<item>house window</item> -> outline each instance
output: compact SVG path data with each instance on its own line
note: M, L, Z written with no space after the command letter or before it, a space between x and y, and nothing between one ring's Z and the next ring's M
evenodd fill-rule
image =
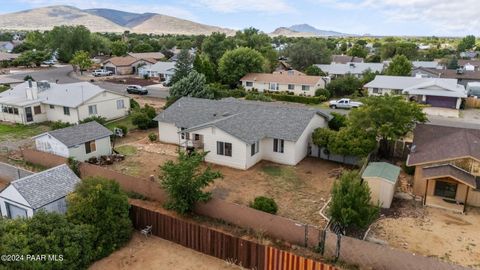
M394 92L392 93L398 95L402 94L402 90L400 89L395 89L391 91Z
M230 158L232 155L232 144L230 143L217 141L217 155L229 156Z
M269 90L279 90L279 86L278 83L269 83Z
M247 81L246 84L247 87L252 87L253 86L253 82L251 82Z
M374 94L378 94L379 92L379 88L373 88L372 91Z
M41 111L41 106L34 106L34 113L35 115L43 113Z
M56 107L53 105L49 105L50 110L51 109L54 109Z
M253 156L257 153L259 152L259 143L258 141L256 142L255 143L251 145L251 156Z
M64 115L70 115L70 108L68 107L63 107Z
M85 145L86 154L88 154L92 152L95 152L96 150L96 144L94 140L92 141L86 142Z
M97 106L95 105L90 105L89 107L88 105L89 115L93 115L97 114Z
M19 113L18 108L13 108L13 114L18 115Z
M5 204L7 212L7 216L10 218L18 218L16 217L26 218L27 216L27 210L23 208L19 207L9 203L5 202Z
M309 91L310 90L310 86L308 85L302 85L302 91Z
M294 84L288 84L288 90L294 90L295 86L294 88Z
M457 186L457 184L455 183L440 181L435 181L435 186L434 195L437 196L454 199L456 198Z
M274 139L273 142L273 151L279 153L284 153L284 140L282 139Z
M117 109L121 109L125 108L124 104L124 100L118 100L116 101L117 107Z
M190 135L188 132L181 132L181 139L186 140L184 139L189 140L190 138L189 134ZM185 130L187 128L181 128L181 131Z

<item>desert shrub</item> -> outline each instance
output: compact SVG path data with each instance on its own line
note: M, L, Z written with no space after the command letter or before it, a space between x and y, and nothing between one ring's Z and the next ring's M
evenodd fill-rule
M315 95L316 96L323 96L328 100L331 96L331 94L327 89L321 88L317 89L316 88Z
M260 196L259 196L254 199L254 201L250 203L250 207L251 207L258 210L272 214L276 214L278 210L278 207L274 199L268 197Z
M95 121L100 124L104 126L107 121L108 120L104 117L100 116L90 116L78 122L81 123L86 123L90 122Z
M157 139L158 137L156 133L152 132L148 134L148 137L151 142L157 141Z
M50 123L50 127L53 131L54 130L65 128L71 126L73 125L67 122L57 121Z

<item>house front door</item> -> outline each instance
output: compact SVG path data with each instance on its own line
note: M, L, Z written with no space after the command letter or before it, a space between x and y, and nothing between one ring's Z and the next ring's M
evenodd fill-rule
M33 120L32 108L31 107L27 107L25 108L26 122L32 122Z

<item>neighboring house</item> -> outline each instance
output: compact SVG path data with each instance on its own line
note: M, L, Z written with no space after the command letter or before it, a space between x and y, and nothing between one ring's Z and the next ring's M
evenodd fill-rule
M93 157L99 157L105 155L112 155L110 136L114 133L102 125L94 121L85 123L47 132L33 137L37 150L50 153L64 157L72 157L76 160L83 161Z
M276 92L292 92L296 95L315 96L315 90L319 88L325 88L327 79L320 76L313 76L303 75L298 72L291 70L280 73L249 73L240 79L242 86L247 90L255 89L261 92L267 91Z
M170 106L155 118L159 123L159 140L166 143L176 144L188 150L196 149L208 152L204 160L208 162L245 170L262 160L267 160L282 164L295 165L308 155L311 147L311 135L314 129L328 126L331 115L320 110L299 106L291 106L282 104L240 100L232 98L213 100L183 97Z
M480 98L480 82L469 82L466 88L468 96L474 96L478 98Z
M9 41L0 41L0 52L4 52L9 53L14 49L15 45L15 44Z
M297 70L293 69L288 69L290 70L278 70L273 72L272 74L276 74L291 75L301 75L305 76L306 74Z
M367 183L370 189L371 199L372 204L379 204L383 208L390 208L394 195L397 184L397 182L400 172L400 167L384 162L370 162L362 174L362 179Z
M175 62L178 60L178 56L181 51L182 50L176 47L175 47L170 50L173 54L173 56L172 57L168 59L168 61ZM196 49L195 48L191 48L190 50L189 48L189 54L193 57L194 57L196 53Z
M413 68L426 68L437 69L441 69L444 67L437 61L412 61L412 64Z
M65 163L61 165L38 173L36 173L11 182L4 190L0 192L0 208L2 217L15 218L19 217L23 218L32 217L37 211L42 210L49 212L65 213L67 209L67 204L65 198L68 194L74 191L76 185L81 181L75 174Z
M138 53L134 53L130 52L132 53L128 53L128 55L133 57L137 59L153 59L157 61L160 61L164 59L165 57L165 55L163 53L159 52L152 52Z
M290 64L284 60L279 60L278 63L277 67L275 68L275 72L280 71L285 71L292 70L292 68Z
M478 71L480 67L480 60L476 59L464 60L466 59L459 59L458 62L458 66L459 66L465 69L463 70L470 71Z
M20 56L20 54L16 54L12 53L2 52L0 50L0 62L7 62L7 63L11 62L16 59Z
M360 57L351 56L345 55L332 55L332 59L331 63L338 64L358 63L363 63L364 61L364 59Z
M25 124L29 124L50 121L61 121L74 124L86 118L93 116L99 116L104 117L109 120L119 118L128 115L130 104L130 100L127 96L114 92L108 91L88 82L82 82L67 84L58 84L45 81L34 82L30 81L16 85L11 89L0 93L0 121L4 121Z
M376 72L381 73L384 68L384 63L356 63L350 62L343 64L336 64L334 63L326 65L327 64L317 64L318 67L332 78L348 75L352 75L358 78L362 77L364 72L368 70L375 73Z
M464 68L460 68L456 70L446 69L438 69L422 68L418 68L413 70L412 74L414 77L433 78L442 78L457 79L459 84L466 86L470 82L480 82L480 70L476 69L467 70Z
M464 52L461 52L460 55L461 58L467 58L472 59L477 57L478 55L478 53L474 51L468 51Z
M175 72L175 62L157 62L154 64L147 64L143 66L138 69L138 74L141 76L147 75L150 77L157 77L162 81L169 82L173 76Z
M407 166L415 166L415 173L413 187L413 193L417 196L422 197L424 205L442 208L452 210L459 212L464 212L467 205L480 207L480 130L422 124L418 124L415 129L413 143L407 161Z
M386 94L405 95L409 100L431 105L431 106L436 107L459 109L463 98L467 97L466 91L464 86L457 83L457 79L424 78L400 76L391 76L377 75L374 80L366 84L364 87L368 89L368 95L382 95Z
M132 56L128 55L129 56L115 57L111 58L103 62L103 68L112 72L118 75L127 75L136 74L139 67L148 64L153 64L157 61L153 59L138 59Z

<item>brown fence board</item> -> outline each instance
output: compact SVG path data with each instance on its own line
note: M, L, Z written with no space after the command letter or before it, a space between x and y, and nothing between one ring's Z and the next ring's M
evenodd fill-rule
M338 270L337 268L330 265L319 262L296 255L290 252L285 251L272 247L268 246L266 249L266 257L267 263L265 269L268 270Z

